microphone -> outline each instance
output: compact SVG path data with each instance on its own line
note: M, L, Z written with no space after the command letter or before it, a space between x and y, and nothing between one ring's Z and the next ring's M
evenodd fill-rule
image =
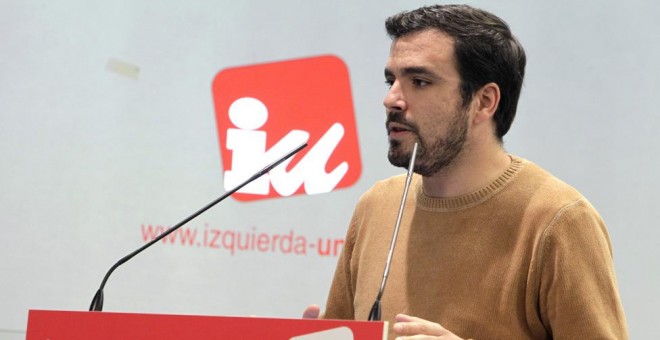
M413 149L406 178L405 185L401 202L389 250L384 271L382 282L376 298L368 317L368 321L381 321L381 306L380 302L384 291L390 268L398 233L407 196L412 177L418 144L414 143Z
M106 274L90 305L89 311L102 311L103 305L103 300L104 296L103 291L105 285L111 273L121 265L162 239L204 212L223 200L243 187L267 173L275 167L294 155L307 146L307 143L304 143L288 153L276 161L268 165L234 188L230 190L220 197L205 206L155 238L148 243L131 253L121 259L112 266Z

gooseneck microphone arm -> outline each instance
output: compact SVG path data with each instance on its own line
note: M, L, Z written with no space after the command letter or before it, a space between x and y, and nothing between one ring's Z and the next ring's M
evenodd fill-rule
M389 273L392 259L397 238L409 188L411 182L418 144L415 142L413 149L406 178L405 185L401 202L388 254L381 285L374 303L368 317L368 321L381 321L381 306L380 302L385 289L385 287Z
M276 161L268 165L245 181L197 211L155 238L151 241L138 249L124 257L114 264L108 271L105 276L90 305L89 311L102 311L103 307L103 301L104 295L103 290L108 279L114 270L135 256L151 246L176 230L212 207L237 191L246 185L262 176L287 159L291 157L307 146L306 142Z

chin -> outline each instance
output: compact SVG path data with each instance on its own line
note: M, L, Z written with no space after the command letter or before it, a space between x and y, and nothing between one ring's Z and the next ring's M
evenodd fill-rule
M388 154L388 159L391 164L398 167L407 168L409 164L411 155L402 151L401 148L390 147Z

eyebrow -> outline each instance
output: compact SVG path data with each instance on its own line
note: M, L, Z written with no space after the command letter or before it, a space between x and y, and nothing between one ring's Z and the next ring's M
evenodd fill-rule
M427 68L426 67L416 66L410 66L412 67L407 67L403 68L403 75L407 76L416 75L423 75L435 78L439 78L439 76ZM386 68L385 67L384 72L385 77L390 77L394 76L394 74L390 69Z

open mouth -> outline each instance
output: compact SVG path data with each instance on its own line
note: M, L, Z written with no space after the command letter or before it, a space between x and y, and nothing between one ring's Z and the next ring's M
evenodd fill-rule
M395 123L389 123L387 127L388 134L397 133L395 134L406 132L412 132L411 128L401 124Z

